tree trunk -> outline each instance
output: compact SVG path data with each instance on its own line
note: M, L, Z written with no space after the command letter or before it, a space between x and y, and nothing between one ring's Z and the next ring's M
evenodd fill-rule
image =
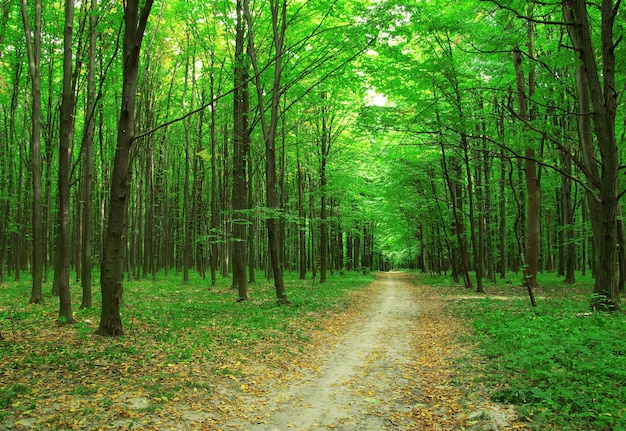
M129 184L129 155L134 136L135 105L137 96L139 59L141 46L153 0L147 0L139 14L139 0L127 0L124 16L123 61L123 83L116 149L112 174L108 220L104 241L101 274L102 305L100 322L97 334L105 336L118 336L123 334L120 310L123 292L123 272L125 239L127 219L127 207L130 189Z
M527 147L524 153L524 160L527 196L527 222L525 256L524 283L528 291L532 306L536 306L534 295L534 290L537 286L537 281L536 279L538 268L540 220L539 221L540 199L540 188L535 159L535 149ZM524 121L528 120L528 109L524 74L521 68L522 59L520 50L516 47L513 51L519 109L518 116Z
M73 323L69 283L70 257L70 190L71 144L73 132L74 92L72 84L72 64L73 60L72 39L74 11L74 0L65 0L65 13L63 69L63 89L60 120L60 144L58 177L59 211L60 222L59 229L59 256L58 265L54 270L59 272L59 294L60 306L59 317L69 323Z
M249 32L249 54L254 73L265 146L266 166L267 205L269 212L267 220L268 246L278 304L288 304L284 283L282 267L280 263L279 236L278 230L280 225L277 221L279 214L276 165L276 148L275 144L277 127L280 114L279 107L281 95L282 57L284 53L284 44L287 21L287 4L286 0L281 3L277 0L270 0L272 16L273 42L275 51L273 82L271 92L271 99L269 111L270 118L268 123L265 113L264 90L260 80L260 70L257 59L253 36L252 18L248 0L244 0L244 6Z
M247 176L246 171L247 163L248 129L247 76L246 67L247 59L244 52L245 36L245 25L242 1L238 0L236 4L237 21L236 26L235 63L234 69L233 142L233 193L232 197L233 217L233 287L238 289L238 301L248 300L248 288L246 268L247 264L247 240L246 236L247 204Z
M255 234L257 230L258 222L258 216L255 216L253 220L251 215L248 219L248 283L256 283L255 271L257 262L257 256ZM248 170L248 195L247 208L253 208L258 200L258 195L256 201L254 200L253 187L253 182L254 176L251 155L248 147L248 162L247 166ZM247 101L245 106L248 106Z
M450 193L452 210L454 222L453 229L457 239L458 249L460 261L460 271L463 278L465 288L472 288L472 283L469 274L469 266L467 252L467 244L465 232L465 225L462 216L463 212L462 203L462 192L459 185L460 179L460 168L458 160L453 159L454 165L451 169L448 169L448 163L446 159L445 146L442 141L441 144L444 177L446 181ZM454 177L450 174L450 170L454 173Z
M209 78L210 80L210 96L211 100L210 105L211 120L210 125L211 164L211 180L210 223L209 232L210 262L211 286L216 286L217 282L218 256L218 248L220 215L218 209L218 190L217 161L216 148L217 144L216 137L216 113L215 90L215 76L212 71ZM214 66L214 60L212 55L211 60L211 70Z
M563 224L560 228L564 229L564 237L565 241L564 248L564 273L565 277L564 282L570 284L575 284L575 278L576 249L574 239L574 211L572 206L571 191L571 160L567 154L560 153L561 164L561 168L566 175L561 176L562 183L561 186L561 203L563 218Z
M28 58L29 71L32 88L31 134L32 182L33 193L32 210L32 286L30 303L40 303L42 299L43 255L44 246L43 241L43 231L41 171L41 95L40 72L41 35L42 27L42 0L34 0L35 16L35 22L33 32L29 23L27 5L26 0L21 0L21 11L23 20ZM19 268L19 255L18 262Z
M567 27L572 44L581 59L582 66L579 70L578 84L579 100L589 96L591 118L593 122L602 169L599 178L587 178L595 183L598 191L589 198L592 214L597 213L591 219L594 230L595 245L598 253L594 291L595 296L592 302L593 308L612 310L619 309L619 292L616 274L618 197L617 192L619 161L615 132L615 117L618 92L615 85L615 44L613 40L613 28L619 0L614 6L612 0L602 0L601 11L601 40L602 66L600 71L596 60L596 56L586 4L585 0L568 0L563 3L563 14L566 21L571 23ZM582 150L589 167L596 163L592 155L589 141ZM586 112L582 117L590 115ZM596 174L590 171L592 177Z
M327 178L326 174L327 160L330 146L329 137L326 101L326 93L322 91L321 96L321 126L319 131L320 145L320 248L319 252L320 260L320 283L326 282L326 275L328 263L328 237L327 202Z
M299 264L299 279L302 280L306 279L306 218L304 206L304 177L302 165L299 154L298 153L297 168L297 177L298 199L298 224Z
M470 233L476 278L476 291L479 293L485 293L483 286L483 270L484 266L483 255L477 234L476 220L474 208L474 189L469 159L467 136L463 133L461 137L461 143L464 153L464 158L466 171L468 195L469 199L469 211Z
M190 182L191 172L191 136L190 138L191 121L189 117L183 120L185 140L185 169L183 190L184 226L183 265L183 285L189 285L189 270L193 263L193 225L194 221L191 209ZM189 91L189 81L191 73L191 79L195 80L195 68L192 63L196 60L188 55L185 64L185 76L183 94L183 103L187 105L187 94ZM194 93L192 88L189 104L191 110L193 110L194 104Z

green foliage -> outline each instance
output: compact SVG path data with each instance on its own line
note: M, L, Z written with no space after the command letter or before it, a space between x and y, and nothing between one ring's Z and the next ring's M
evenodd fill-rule
M573 290L550 286L548 299L540 298L538 309L530 309L527 298L519 296L507 300L488 298L459 302L456 308L472 321L480 347L478 353L487 360L482 378L487 386L493 388L492 398L495 402L520 405L520 412L530 418L539 429L604 430L626 429L626 355L626 341L623 336L623 329L626 325L626 316L619 313L590 313L589 308L589 297ZM560 295L553 294L560 290Z

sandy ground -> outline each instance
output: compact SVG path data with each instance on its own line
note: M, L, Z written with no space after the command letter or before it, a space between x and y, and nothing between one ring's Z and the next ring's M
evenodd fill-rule
M264 418L257 423L243 424L241 429L252 430L283 430L291 428L301 430L375 430L396 429L392 412L407 410L412 406L402 405L401 392L395 390L408 382L402 376L405 372L404 368L411 363L411 352L412 338L418 333L412 329L412 323L420 312L420 304L415 297L415 289L400 275L387 273L380 275L371 304L345 334L342 341L330 347L322 356L327 359L317 372L307 376L291 387L275 394Z

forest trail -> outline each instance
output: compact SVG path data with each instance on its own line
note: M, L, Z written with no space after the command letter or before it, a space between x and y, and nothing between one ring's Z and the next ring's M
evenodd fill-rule
M392 429L394 422L394 413L399 413L411 408L403 404L401 392L396 390L405 386L408 380L401 376L406 373L405 367L410 364L412 339L415 335L413 324L421 309L413 288L401 274L385 273L379 275L371 304L349 329L340 343L328 347L328 351L320 356L328 358L318 372L287 389L279 392L269 406L268 418L245 429L258 430L284 430L290 427L301 430L333 429L338 430Z
M525 424L512 422L516 415L513 408L494 405L474 378L469 378L457 358L471 358L471 346L463 345L459 337L465 330L465 323L447 310L447 301L436 288L415 284L412 274L378 273L375 283L349 292L351 299L320 320L319 313L303 312L287 326L273 333L279 339L266 342L265 338L237 348L237 342L231 342L209 359L199 355L191 360L179 360L165 356L166 343L156 343L151 363L146 345L139 350L138 361L103 362L92 350L104 343L111 349L134 349L147 338L130 335L120 340L87 339L76 337L75 328L65 327L38 331L41 347L35 351L44 357L64 349L84 353L69 368L58 362L44 362L22 365L18 356L0 374L7 386L23 392L0 400L10 413L0 417L0 430L51 430L55 429L172 431L288 431L354 430L403 431L433 430L499 431L524 428ZM27 338L15 331L11 333L12 340L27 339L30 345L39 339ZM57 341L59 329L70 342Z
M409 275L391 272L379 274L361 311L333 342L323 345L311 346L315 351L312 360L320 362L318 369L305 371L301 378L286 385L269 381L265 390L245 402L256 408L255 417L248 422L230 423L224 430L276 431L289 429L313 431L328 430L452 430L456 429L491 430L502 430L508 427L513 412L496 406L477 406L466 400L464 394L450 382L456 371L450 364L451 357L458 354L457 335L462 329L460 323L444 311L445 304L431 288L413 284Z

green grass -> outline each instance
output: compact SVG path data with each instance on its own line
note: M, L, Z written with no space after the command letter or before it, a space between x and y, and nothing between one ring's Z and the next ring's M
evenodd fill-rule
M531 421L533 427L537 429L582 430L626 430L626 314L620 313L590 312L592 279L578 276L579 282L574 286L563 284L556 275L545 274L537 278L541 287L537 289L538 307L534 309L530 306L525 290L515 285L488 285L486 297L475 299L461 299L454 302L456 311L469 320L475 329L473 340L478 342L480 358L487 362L480 366L474 363L474 369L485 386L491 390L491 399L498 403L518 405L520 413ZM447 295L459 294L459 289L445 289Z
M250 378L243 366L248 362L268 357L267 366L303 351L311 329L327 315L346 309L351 301L349 293L367 285L374 280L374 275L365 276L357 272L331 276L325 284L298 280L295 274L285 274L285 284L290 306L277 305L273 283L258 273L259 283L249 285L250 300L237 303L237 292L230 288L231 279L219 279L218 287L194 274L189 285L182 285L182 275L158 276L156 280L125 281L122 318L125 333L123 337L107 338L96 336L100 309L99 286L94 286L94 307L80 310L80 287L74 281L71 286L75 325L63 325L58 322L58 299L49 294L50 284L44 286L44 302L39 305L28 304L31 283L24 277L21 282L8 282L0 287L0 330L5 340L0 342L0 429L21 417L35 417L39 426L66 429L73 427L84 428L86 419L77 413L72 418L50 412L49 405L59 402L74 403L68 408L89 413L91 425L111 423L125 396L140 396L149 399L148 411L161 409L168 401L191 392L206 397L216 395L214 389L220 379L233 380Z

